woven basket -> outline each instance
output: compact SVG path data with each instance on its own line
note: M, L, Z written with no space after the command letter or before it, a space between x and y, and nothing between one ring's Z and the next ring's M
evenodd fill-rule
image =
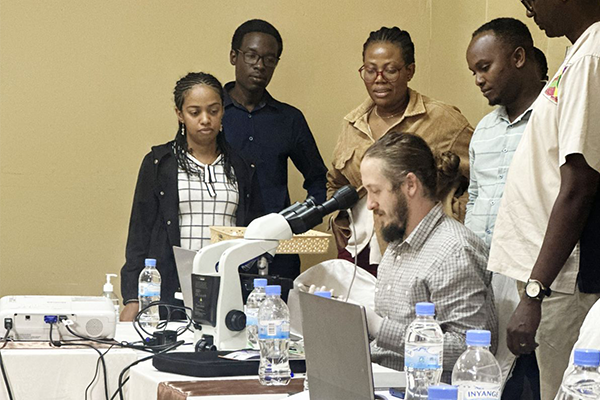
M280 241L279 245L276 251L277 254L319 254L327 252L331 235L329 234L309 229L306 233L294 235L292 239ZM211 236L211 243L215 243L226 240L236 239L240 239L244 237L245 227L210 226Z

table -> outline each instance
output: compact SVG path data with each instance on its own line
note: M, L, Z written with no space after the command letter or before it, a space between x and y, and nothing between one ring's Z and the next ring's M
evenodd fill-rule
M56 400L83 400L86 388L93 378L99 356L94 350L87 348L64 347L58 348L51 348L48 342L47 348L28 348L6 349L2 350L2 357L15 400L33 399ZM104 357L106 364L109 391L111 395L117 388L119 374L124 368L138 359L138 355L136 351L128 349L117 349L113 348ZM99 375L90 388L88 399L95 400L105 400L103 375ZM3 380L0 385L0 400L8 399L8 394ZM103 353L108 347L100 348Z
M262 387L263 391L259 394L254 393L255 388L261 388L256 376L225 377L215 378L201 378L185 376L158 371L152 365L151 361L146 361L133 367L130 371L130 376L127 400L178 400L182 399L193 400L227 400L231 399L248 400L276 400L288 398L290 393L300 392L303 387L303 377L298 377L292 380L291 384L286 387L278 387L279 393L268 393L269 387ZM405 374L373 363L374 387L384 387L401 386L405 384ZM214 395L215 391L220 388L225 390L219 392L227 395Z
M80 400L85 398L85 391L94 376L98 359L98 353L87 347L64 346L59 348L50 346L49 342L17 342L8 344L11 348L2 349L2 355L6 371L15 400L34 399L55 400ZM118 377L122 370L148 353L124 348L113 347L104 357L107 370L107 378L110 397L118 387ZM141 338L136 334L131 323L117 323L115 337L120 341L137 341ZM88 395L88 400L105 400L103 375L99 375L90 388ZM8 399L8 393L3 382L0 377L0 400ZM90 343L104 353L109 347L99 344ZM129 391L127 383L124 387L124 395ZM192 333L187 333L188 337L193 337Z

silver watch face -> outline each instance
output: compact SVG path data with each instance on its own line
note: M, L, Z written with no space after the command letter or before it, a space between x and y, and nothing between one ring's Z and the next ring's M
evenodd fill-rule
M541 291L541 289L540 285L536 282L528 282L525 289L526 293L529 297L534 298L538 297Z

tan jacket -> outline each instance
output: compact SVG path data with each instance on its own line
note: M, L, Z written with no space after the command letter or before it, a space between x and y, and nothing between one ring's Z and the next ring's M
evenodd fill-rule
M460 221L464 221L466 205L468 198L467 188L469 180L469 164L468 151L473 129L467 120L457 108L427 97L409 88L409 102L402 118L387 131L397 131L416 134L422 137L429 145L434 153L440 154L446 151L451 151L460 157L460 171L462 177L442 201L446 213ZM360 163L366 151L374 142L369 132L368 115L375 103L369 98L344 118L343 128L336 145L331 169L327 172L327 197L330 198L335 191L345 185L350 184L357 188L361 198L366 195L360 175ZM332 222L332 229L339 249L345 247L350 234L348 218L346 212L340 212ZM387 246L378 236L382 253ZM374 216L377 233L378 224L377 216Z

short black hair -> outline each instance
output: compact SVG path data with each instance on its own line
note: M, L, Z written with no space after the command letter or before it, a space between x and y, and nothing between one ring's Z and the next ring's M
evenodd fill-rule
M536 63L538 70L539 75L540 73L540 79L546 81L549 79L548 74L548 66L546 57L542 50L534 46L533 50Z
M282 37L276 28L268 22L258 19L253 19L245 22L236 29L232 38L232 50L239 50L246 34L254 32L260 32L271 36L275 38L278 45L278 52L277 57L280 57L283 49Z
M395 26L391 28L383 27L376 31L372 31L363 46L363 60L367 48L371 43L385 42L394 44L399 47L402 53L403 60L407 66L415 62L414 51L414 44L408 32Z
M489 21L473 32L472 37L473 38L485 32L491 32L508 46L512 50L521 47L525 50L526 54L532 54L534 43L530 31L522 21L512 18L503 17L505 18L499 18Z

